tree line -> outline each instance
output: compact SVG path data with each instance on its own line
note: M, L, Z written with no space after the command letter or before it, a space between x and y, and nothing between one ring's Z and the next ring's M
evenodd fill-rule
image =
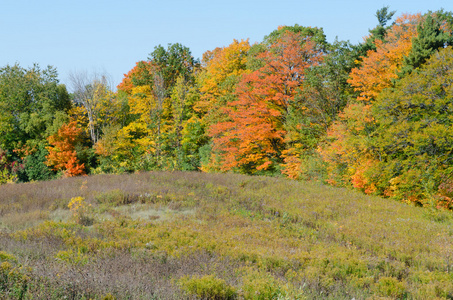
M104 76L91 76L81 73L71 75L72 93L59 83L56 68L23 68L17 64L0 68L0 183L45 180L57 177L88 174L132 172L146 170L198 170L206 172L235 172L248 174L282 176L304 180L319 180L333 185L353 187L366 193L390 197L424 206L428 205L451 209L453 196L453 14L442 10L420 14L404 14L394 18L395 13L386 6L376 12L377 24L362 43L354 45L345 41L328 42L321 27L282 26L267 35L260 43L250 44L248 40L234 40L230 45L205 52L201 60L195 59L188 48L178 43L155 47L147 59L139 62L126 74L115 91Z

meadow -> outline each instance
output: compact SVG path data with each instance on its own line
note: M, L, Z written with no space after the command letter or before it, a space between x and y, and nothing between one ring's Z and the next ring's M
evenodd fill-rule
M142 172L133 174L74 177L49 181L0 185L0 299L449 299L453 298L453 244L452 212L414 206L353 191L312 182L300 182L283 178L229 174L211 174L196 172Z

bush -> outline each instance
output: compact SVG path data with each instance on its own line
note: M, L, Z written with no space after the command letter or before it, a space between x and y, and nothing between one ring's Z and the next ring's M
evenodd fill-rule
M380 278L377 284L378 285L378 289L381 295L386 296L397 298L402 298L405 292L405 289L402 283L395 278L391 277L383 277L381 278Z
M41 146L36 152L26 157L24 161L24 171L27 177L27 181L44 180L49 180L55 177L54 172L45 164L48 153L44 146Z
M186 276L180 279L180 284L182 288L187 294L191 296L196 296L205 299L219 300L224 299L234 299L238 296L234 288L226 283L224 280L217 278L213 275L207 275L202 277L194 276L190 277Z
M78 224L86 226L89 226L93 224L93 218L90 216L89 211L89 207L92 205L85 202L85 198L81 197L73 197L69 203L68 206L73 215L73 217Z
M284 292L281 288L279 282L271 275L267 273L256 271L251 269L247 269L244 278L244 283L242 287L242 295L244 299L262 300L273 299L281 298L285 296Z
M5 261L11 261L16 262L17 260L14 256L6 252L2 251L0 251L0 262Z
M15 267L8 262L6 261L0 264L0 299L23 299L25 294L27 291L30 278L29 273L31 272L27 268L21 267Z
M122 205L129 204L129 197L121 190L117 189L106 192L100 194L96 196L96 201L97 199L98 203L111 205L116 206Z

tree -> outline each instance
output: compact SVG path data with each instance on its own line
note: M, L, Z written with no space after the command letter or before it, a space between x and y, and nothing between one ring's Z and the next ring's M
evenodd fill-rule
M219 118L219 108L227 103L231 99L241 75L247 72L247 66L248 53L250 46L248 40L235 40L229 46L221 48L217 48L212 51L208 51L203 55L205 67L198 77L198 84L200 88L201 98L197 104L196 109L207 118L209 123L216 122Z
M83 108L88 120L88 124L87 125L90 138L93 145L96 144L102 133L102 121L109 121L102 117L103 110L107 108L115 105L114 97L109 84L108 77L105 75L94 74L90 76L85 72L80 72L78 73L71 73L69 79L72 85L73 93L73 100L75 105Z
M401 73L399 74L401 78L414 70L419 68L437 49L445 47L449 45L453 45L453 36L452 32L453 26L453 16L451 12L445 12L442 10L434 13L430 12L423 16L423 20L418 24L417 29L418 35L413 39L411 51L404 57L404 66Z
M452 150L453 138L451 131L453 127L453 92L451 88L453 81L453 47L447 47L435 52L419 70L412 73L398 83L394 89L386 91L380 95L373 109L373 114L379 126L374 134L376 140L375 144L379 146L379 163L374 172L380 173L376 178L376 184L380 189L380 193L402 200L428 204L427 199L436 199L448 197L447 189L442 187L450 182L453 174L453 154ZM451 200L442 204L448 208L453 208L453 204Z
M378 25L374 28L369 30L370 36L366 37L364 43L357 48L359 55L365 56L368 51L372 50L372 51L376 50L376 40L381 40L379 41L385 42L385 37L389 28L394 25L392 23L389 27L387 24L393 17L397 11L389 11L389 6L385 6L378 10L377 10L375 15L378 21Z
M376 50L369 50L359 66L351 71L349 82L359 94L358 100L368 103L377 97L382 90L392 85L393 81L398 78L398 73L401 69L403 65L405 57L410 53L412 45L412 40L417 34L417 25L420 19L420 15L404 15L396 20L394 25L388 31L385 37L385 41L379 40L375 40Z
M357 58L356 48L347 42L336 41L332 44L327 45L324 57L321 63L306 70L302 87L295 97L285 125L286 130L291 133L291 139L293 143L292 152L297 153L298 157L290 156L293 166L286 169L291 170L290 176L294 178L302 177L306 179L321 180L324 176L322 160L316 152L317 147L326 134L329 127L338 118L338 114L342 111L350 98L354 96L353 90L347 82L351 69L355 66L354 62Z
M16 162L11 163L7 161L9 160L8 159L6 151L0 149L0 185L7 183L12 183L17 181L17 175L14 169L16 168L17 170Z
M217 48L212 51L207 51L203 56L204 69L197 74L197 84L199 88L200 98L194 105L194 109L199 117L199 120L192 119L190 128L194 129L209 128L220 122L224 122L228 120L228 115L224 113L223 109L227 107L230 103L237 100L237 96L235 93L236 88L243 74L247 73L248 54L250 47L248 40L234 40L230 45L221 48ZM210 145L206 145L204 154L208 156L203 159L203 163L201 169L205 171L214 170L218 170L220 166L217 163L217 159L218 153L212 153ZM207 140L208 138L205 134L203 139Z
M100 160L100 164L96 172L112 172L116 173L131 172L138 170L144 170L149 169L149 165L155 163L147 161L148 156L155 148L155 143L151 138L151 132L143 122L132 122L125 127L114 126L106 128L105 133L102 138L95 146L96 154L98 154Z
M286 118L291 109L294 97L302 85L306 68L317 64L322 60L323 52L309 36L304 36L301 32L295 33L291 30L279 29L284 33L280 33L268 50L258 56L265 64L262 68L249 74L244 74L236 89L238 100L229 103L229 106L223 110L231 119L211 126L210 133L214 140L214 149L220 153L223 170L237 169L242 172L253 173L268 170L276 170L282 162L282 152L292 147L291 143L293 142L285 129Z
M133 87L145 85L149 85L152 80L152 71L151 66L152 68L151 62L147 61L138 61L135 67L130 70L127 74L124 74L124 77L121 83L117 86L118 90L123 92L127 94L131 94Z
M319 148L319 152L327 165L328 182L337 185L351 185L368 193L373 193L377 190L372 180L364 175L365 171L376 165L375 155L376 147L372 142L373 133L378 126L372 113L372 108L376 99L383 90L393 86L403 65L405 56L410 52L412 39L417 34L416 29L421 15L404 15L397 19L390 29L388 29L384 40L375 40L376 50L369 50L359 66L351 70L348 82L358 94L356 99L351 99L342 112L338 115L338 119L328 129L325 143Z
M82 131L77 125L76 121L73 121L67 124L63 124L56 134L49 136L48 141L50 146L45 148L50 152L47 156L47 165L52 167L56 171L63 171L64 177L70 177L84 174L84 164L79 164L76 151L75 150L76 146L80 141L80 135Z
M47 180L51 179L56 175L52 171L45 163L47 160L47 156L49 153L44 145L40 145L37 149L29 153L29 155L25 156L23 160L23 166L24 172L27 177L26 180L28 181Z
M406 63L413 52L416 41L420 39L421 24L428 20L427 16L414 15L399 18L387 32L383 42L376 39L376 51L369 51L361 65L351 71L349 82L360 95L356 99L352 99L329 129L326 142L319 150L328 167L328 182L339 185L350 185L367 193L380 194L416 202L425 197L430 197L429 193L433 194L439 182L439 163L437 154L446 149L430 152L425 149L437 149L431 137L442 136L446 130L437 124L437 117L431 116L426 112L417 112L418 105L412 106L425 97L424 93L434 93L436 96L419 105L430 108L436 102L442 103L443 88L431 83L427 85L420 84L421 77L409 76L410 72L405 72L404 68L413 68ZM425 79L432 78L435 83L443 77L424 71ZM442 124L447 119L438 111L433 113L443 119ZM399 105L400 101L406 101L413 104ZM434 128L437 133L423 128ZM417 86L424 86L425 92ZM435 49L425 49L432 53ZM423 120L420 124L414 120ZM385 105L382 97L386 97ZM424 47L430 47L428 42ZM419 92L413 93L413 88ZM442 94L437 94L437 89ZM437 87L431 90L431 86Z
M45 147L47 137L55 132L68 118L67 114L71 106L69 95L64 85L59 84L57 70L49 66L43 70L37 65L26 69L16 65L0 68L0 149L4 150L4 158L10 174L20 181L27 181L35 178L28 171L31 163L40 168L45 175L49 170L42 162L31 159L39 157L38 152Z
M9 66L0 69L0 147L8 152L8 156L12 155L12 150L19 148L26 144L34 146L56 131L58 128L67 117L66 113L70 109L71 105L68 94L64 85L60 85L57 78L58 75L56 70L50 66L43 70L36 64L31 68L25 69L17 65Z
M205 128L202 122L194 108L195 103L199 102L200 94L194 82L188 82L184 76L180 76L177 80L170 96L169 107L169 116L165 118L165 129L164 148L167 158L167 168L181 170L196 170L200 168L200 160L199 149L207 143L207 137L205 133Z
M388 21L390 21L396 12L397 11L389 11L389 6L386 6L377 11L375 15L378 20L379 24L381 27L385 27Z
M133 168L156 169L173 169L181 166L176 157L182 146L181 142L182 138L181 130L188 115L187 111L189 107L187 94L194 82L193 73L198 66L198 62L193 58L188 48L178 44L169 44L167 49L159 45L150 55L149 60L138 62L134 68L126 74L122 82L118 87L120 97L127 99L130 117L123 127L114 126L108 129L96 148L96 152L101 156L101 161L107 161L106 156L113 155L120 170L131 171L132 169L124 168L124 163ZM126 145L130 146L130 154L134 156L134 159L126 153L128 151Z
M153 66L153 73L160 76L162 81L161 85L164 92L164 97L167 97L169 92L170 92L176 83L177 79L182 76L189 81L192 74L199 64L199 63L192 55L189 48L177 43L175 44L168 44L167 49L160 45L155 47L154 51L150 53L149 61Z

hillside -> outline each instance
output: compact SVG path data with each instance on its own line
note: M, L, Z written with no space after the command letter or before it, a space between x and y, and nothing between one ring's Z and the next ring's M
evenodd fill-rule
M211 174L192 172L146 172L127 175L104 175L66 178L53 181L0 185L0 299L7 299L319 299L429 299L453 297L453 279L451 273L453 221L451 213L412 206L339 188L278 178L225 174Z

